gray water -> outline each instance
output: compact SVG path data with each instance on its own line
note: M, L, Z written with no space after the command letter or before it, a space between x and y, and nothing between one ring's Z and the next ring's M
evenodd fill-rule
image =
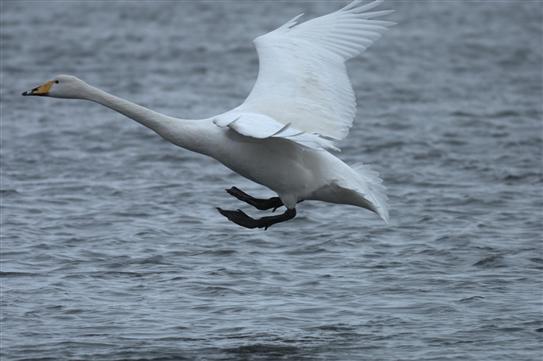
M228 222L214 208L241 208L255 216L264 215L227 195L223 189L235 185L257 196L271 196L270 191L244 180L213 160L179 149L132 121L95 104L79 101L21 97L20 93L60 73L73 74L98 87L172 116L204 118L238 105L250 91L259 65L251 40L304 11L307 18L333 11L346 2L271 2L1 1L1 287L1 359L7 360L536 360L543 356L542 141L542 3L537 1L390 1L382 7L394 8L397 26L348 66L359 103L357 120L339 156L348 163L367 162L380 172L389 190L392 222L387 226L369 211L355 207L305 202L298 207L298 218L265 231L247 230Z

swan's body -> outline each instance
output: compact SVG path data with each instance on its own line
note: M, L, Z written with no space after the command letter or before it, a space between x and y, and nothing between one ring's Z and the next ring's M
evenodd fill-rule
M383 1L379 0L362 6L359 0L336 12L296 26L297 17L278 29L255 40L260 60L260 70L256 84L245 102L233 110L211 118L199 120L187 120L166 116L102 91L72 76L62 75L22 95L45 95L55 97L85 99L99 103L121 113L153 130L165 139L179 146L214 158L235 172L276 192L279 198L267 200L255 199L234 187L228 192L262 210L285 205L288 211L282 215L254 220L240 211L219 211L235 223L251 228L265 227L294 217L296 204L303 200L315 200L359 206L374 211L388 222L388 213L384 188L377 174L361 164L352 168L326 150L336 148L333 141L346 137L354 117L356 107L354 94L347 75L344 62L363 51L392 23L371 18L387 14L391 11L366 12Z

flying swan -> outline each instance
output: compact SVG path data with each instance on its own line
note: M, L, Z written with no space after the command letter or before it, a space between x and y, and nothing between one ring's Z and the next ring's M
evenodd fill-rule
M225 210L217 208L220 213L234 223L247 228L267 228L277 223L295 218L297 203L306 200L316 200L362 207L377 213L386 223L389 219L385 189L377 173L361 164L350 167L328 151L337 149L335 142L346 137L355 117L356 99L346 70L345 61L362 53L394 22L374 19L390 14L392 10L370 11L384 1L378 0L363 5L363 0L356 0L340 10L299 24L298 20L303 14L297 16L279 28L254 40L260 64L257 80L247 99L239 106L222 114L207 119L191 120L167 116L107 93L73 76L61 75L21 95L28 96L47 96L59 98L84 99L98 103L117 111L151 129L173 144L214 158L235 172L274 191L279 196L268 199L255 198L234 187L226 190L230 195L261 210L267 210L285 206L285 213L255 219L240 210Z

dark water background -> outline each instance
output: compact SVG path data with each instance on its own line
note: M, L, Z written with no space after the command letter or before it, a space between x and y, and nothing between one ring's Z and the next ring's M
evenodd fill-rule
M296 220L262 231L245 230L227 222L213 207L236 208L242 205L222 190L234 185L260 196L270 192L237 176L214 161L177 148L125 117L88 102L20 97L20 93L60 73L73 74L100 88L173 116L203 118L237 106L251 89L259 65L251 40L304 11L309 18L333 11L346 2L154 1L1 1L1 259L1 360L315 360L536 360L543 356L542 141L542 3L538 1L390 1L384 6L398 10L392 17L401 23L349 66L359 105L357 120L339 156L349 163L365 161L380 171L389 189L392 224L386 227L376 216L360 208L303 202Z

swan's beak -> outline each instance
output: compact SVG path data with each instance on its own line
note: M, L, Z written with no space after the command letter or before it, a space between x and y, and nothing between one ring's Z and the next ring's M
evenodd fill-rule
M47 96L53 84L53 81L49 81L29 91L26 91L21 94L24 96Z

